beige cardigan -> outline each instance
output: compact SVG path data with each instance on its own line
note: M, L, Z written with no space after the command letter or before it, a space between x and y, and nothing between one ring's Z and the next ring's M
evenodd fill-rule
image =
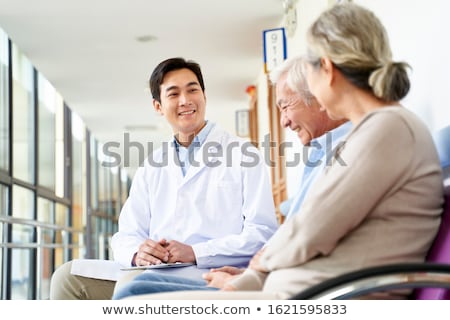
M389 263L423 261L439 226L443 200L442 174L437 154L429 131L414 114L402 107L385 107L369 113L349 134L344 147L338 150L338 155L347 165L334 161L316 180L298 214L283 224L268 242L260 262L272 272L267 274L248 270L231 283L239 290L260 290L286 298L320 281L349 271L371 266Z

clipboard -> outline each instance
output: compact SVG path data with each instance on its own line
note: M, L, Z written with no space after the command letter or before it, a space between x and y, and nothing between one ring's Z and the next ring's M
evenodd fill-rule
M137 266L121 268L121 270L125 270L123 271L130 270L140 270L157 269L174 268L192 266L196 264L188 262L186 263L177 262L175 263L164 263L151 265L143 266Z

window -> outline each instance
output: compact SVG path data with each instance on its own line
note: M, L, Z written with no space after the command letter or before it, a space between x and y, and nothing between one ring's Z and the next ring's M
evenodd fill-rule
M54 264L55 268L61 265L65 262L68 261L70 256L68 247L69 245L69 241L68 232L60 231L55 234L55 244L56 246L54 258L55 258ZM59 227L69 227L69 207L62 204L56 203L55 208L55 224Z
M37 281L37 295L38 299L49 299L50 285L50 281L53 270L53 250L51 247L55 238L55 231L52 229L41 227L39 229L37 241L39 245L37 252L37 261L36 265ZM47 224L54 224L55 218L55 206L53 201L39 197L37 201L37 209L38 221Z
M4 186L5 185L0 184L0 219L8 215L8 187ZM2 272L2 268L4 259L4 256L6 252L6 248L0 246L0 282L3 283L5 282L5 278L6 276L4 272ZM0 244L3 244L7 242L6 235L6 228L7 224L0 221ZM3 285L0 288L0 299L4 299L5 294L3 291Z
M123 206L126 201L128 197L128 192L129 188L130 180L127 173L126 169L122 168L121 170L121 174L120 178L121 182L121 189L120 187L121 195L121 207Z
M38 166L38 173L39 185L54 191L61 188L61 181L58 181L58 188L56 188L57 183L56 176L60 180L64 179L63 163L64 159L63 150L63 146L58 146L63 140L62 124L64 107L62 98L51 84L40 74L38 74L38 119L39 123L38 142L39 153ZM63 191L58 190L58 195L63 197Z
M78 115L72 112L72 174L73 178L72 185L72 224L71 226L77 229L85 229L86 223L86 207L84 191L86 187L85 160L86 155L85 150L85 131L86 131L84 123ZM83 238L76 234L74 234L72 240L75 245L83 245ZM79 253L75 253L74 258L79 258Z
M33 299L33 292L34 258L34 249L27 247L35 241L34 227L30 225L24 224L14 223L12 229L12 243L19 245L11 250L12 261L11 262L11 299ZM34 192L30 190L14 185L13 188L13 217L30 220L33 219L35 209L34 206Z
M0 170L9 171L9 158L10 154L9 149L9 88L9 56L8 43L9 43L7 35L0 29Z
M13 45L13 135L13 159L14 163L13 170L13 176L26 182L30 183L34 183L35 167L34 158L35 160L35 147L34 143L35 131L34 121L35 117L34 98L34 70L29 60L21 53L15 45Z
M97 210L99 205L98 200L99 180L98 182L99 177L98 166L99 164L97 160L98 154L97 152L98 148L98 143L96 139L90 134L90 160L90 178L91 186L90 190L91 192L90 197L91 201L90 205L93 210Z
M119 167L111 168L103 167L101 159L105 158L97 140L88 131L82 119L70 110L62 97L44 75L37 71L30 61L0 28L0 299L49 299L50 278L55 269L71 259L85 257L86 251L90 258L111 258L109 244L112 233L117 232L117 220L120 209L128 194L131 181ZM91 215L87 215L88 208L92 209Z

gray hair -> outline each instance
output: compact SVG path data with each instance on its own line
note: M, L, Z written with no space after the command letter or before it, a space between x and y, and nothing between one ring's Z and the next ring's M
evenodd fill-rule
M279 81L280 77L281 77L287 74L286 81L289 88L293 91L298 94L307 106L311 106L313 101L314 97L311 93L308 87L305 75L304 64L304 59L299 56L285 60L278 66L269 74L269 78L272 83L275 84Z
M392 55L386 30L374 13L358 5L351 3L342 3L334 6L321 14L309 29L307 34L308 46L308 60L314 65L323 57L329 58L348 80L358 87L371 92L377 97L388 102L397 101L406 96L410 88L410 83L407 72L409 65L403 62L392 62Z

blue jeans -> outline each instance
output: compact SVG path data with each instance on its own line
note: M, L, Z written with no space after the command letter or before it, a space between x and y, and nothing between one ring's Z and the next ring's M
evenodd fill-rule
M139 295L153 293L188 290L208 290L215 291L219 290L218 288L208 287L206 281L200 280L196 280L180 277L158 273L143 273L139 275L113 295L112 299L115 300L135 295Z

